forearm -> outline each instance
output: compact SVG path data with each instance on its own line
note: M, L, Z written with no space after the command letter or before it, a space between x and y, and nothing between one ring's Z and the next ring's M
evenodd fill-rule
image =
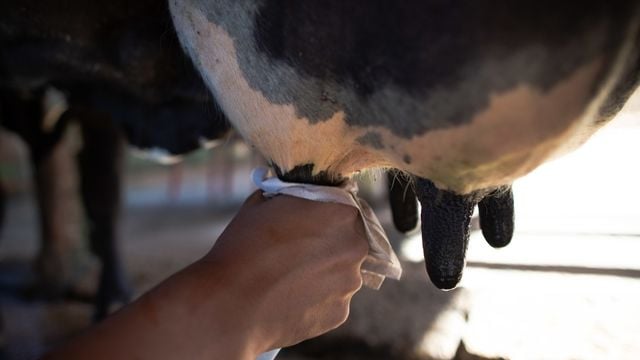
M345 321L349 311L349 301L362 284L360 267L367 254L368 248L358 213L350 207L336 204L320 203L283 196L267 200L256 192L245 203L238 214L224 231L209 254L164 282L155 289L90 330L49 355L48 359L209 359L254 360L260 353L278 347L288 346L329 331Z
M257 340L250 330L251 312L225 283L224 274L217 274L211 263L197 262L172 277L156 288L67 345L49 354L46 359L104 359L125 358L148 359L205 359L217 358L226 359L253 360L262 349L256 349Z

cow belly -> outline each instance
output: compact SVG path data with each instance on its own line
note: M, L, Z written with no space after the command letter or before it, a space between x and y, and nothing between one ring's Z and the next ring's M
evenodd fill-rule
M570 77L545 94L526 86L520 86L508 92L491 97L490 106L484 111L477 114L469 124L444 130L435 130L413 139L406 144L405 151L420 162L414 166L405 163L404 168L421 177L431 179L439 187L461 193L466 193L485 188L492 188L509 183L526 174L551 157L572 147L573 142L580 142L595 131L592 125L599 102L592 101L588 91L600 67L597 61L579 69Z
M524 84L490 95L489 104L474 114L469 121L408 135L398 132L398 125L415 116L415 112L434 113L424 108L434 104L433 99L404 94L391 87L379 91L375 96L365 99L347 94L349 90L332 83L306 77L290 68L269 64L259 52L243 49L242 35L231 35L224 26L214 23L202 12L187 2L172 2L172 15L183 45L189 53L235 128L268 159L285 173L297 167L311 164L315 173L326 172L332 177L340 178L363 169L378 167L391 167L401 169L423 178L431 179L438 187L461 193L503 185L527 173L571 143L576 138L582 139L590 135L593 121L607 87L603 85L599 93L593 93L594 85L602 74L604 60L598 57L578 67L548 90ZM318 97L320 106L306 110L269 96L267 89L282 85L285 78L287 87L299 90L299 96ZM365 120L356 125L347 121L345 112L339 109L329 110L338 96L344 108L359 109ZM373 116L389 111L396 124L392 127L366 121L367 114ZM260 80L259 87L247 72L247 67L267 72ZM442 123L442 119L434 118L420 119L424 123ZM324 113L322 122L306 114ZM465 99L449 99L440 102L463 103ZM242 22L242 16L235 16L234 21ZM250 31L251 27L248 21L245 27Z

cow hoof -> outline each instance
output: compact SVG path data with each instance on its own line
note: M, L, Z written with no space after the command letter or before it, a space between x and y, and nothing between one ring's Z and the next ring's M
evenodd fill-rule
M96 305L93 316L93 321L98 322L104 319L111 313L124 306L130 302L132 298L132 292L127 289L125 290L121 290L116 293L110 294L106 297L101 299L99 295L96 299Z
M24 294L27 298L36 299L43 299L49 301L58 300L64 298L72 289L70 265L67 258L52 252L48 252L39 254L34 264L35 274L30 283L24 290Z
M125 305L131 301L133 292L122 274L113 274L109 272L105 272L102 276L96 296L95 303L95 311L93 317L94 322L99 322L113 311Z

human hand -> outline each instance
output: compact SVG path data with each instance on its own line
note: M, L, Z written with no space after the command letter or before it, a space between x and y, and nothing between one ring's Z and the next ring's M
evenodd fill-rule
M342 324L348 316L350 299L361 286L360 267L368 251L364 229L356 210L344 205L317 202L285 196L266 199L256 192L246 202L207 255L164 281L155 288L90 330L47 355L48 359L102 359L125 358L150 359L222 359L255 360L258 355L270 349L287 346L321 334Z
M211 264L222 278L228 279L225 291L235 294L238 307L246 311L242 317L253 341L250 346L260 352L274 348L291 345L334 329L344 322L348 316L351 297L360 289L362 282L360 267L368 252L368 245L361 220L356 209L341 204L323 203L281 195L267 200L258 193L254 193L246 202L218 240L211 251L200 262Z

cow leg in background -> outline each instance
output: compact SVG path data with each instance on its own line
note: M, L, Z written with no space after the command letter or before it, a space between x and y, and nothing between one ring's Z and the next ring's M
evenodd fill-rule
M31 146L31 154L36 198L39 210L40 236L40 249L36 261L37 275L36 292L47 297L62 297L71 284L71 263L69 253L72 246L72 241L69 229L69 200L74 190L71 176L73 164L73 158L69 146L64 139L61 139L43 153L38 148Z
M64 135L68 119L64 114L67 108L66 101L61 93L54 88L42 87L25 93L7 91L1 93L3 126L20 136L29 147L35 192L39 213L40 237L41 246L36 262L37 274L35 292L50 297L60 297L69 285L71 277L71 263L67 260L71 242L69 227L70 223L67 209L69 196L74 190L71 176L72 158L71 149L65 141Z
M87 218L89 238L92 250L99 259L102 266L96 298L95 320L100 320L107 315L112 304L128 302L131 296L131 292L125 278L117 247L117 228L120 205L121 190L120 181L124 142L123 137L116 125L109 117L99 114L84 112L79 117L82 133L83 144L78 159L81 195Z

